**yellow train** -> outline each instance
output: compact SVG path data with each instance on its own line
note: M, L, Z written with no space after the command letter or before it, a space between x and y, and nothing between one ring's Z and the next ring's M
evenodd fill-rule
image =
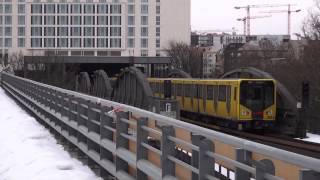
M271 79L223 79L209 80L187 79L174 79L148 78L149 82L155 97L176 99L179 102L181 110L181 114L188 117L199 118L208 122L212 121L221 125L236 128L240 130L249 129L259 129L273 126L276 115L276 82Z

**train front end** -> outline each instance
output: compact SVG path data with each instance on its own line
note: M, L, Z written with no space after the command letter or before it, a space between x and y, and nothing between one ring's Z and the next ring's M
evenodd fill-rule
M276 117L276 84L274 80L241 80L240 83L239 98L240 96L239 107L239 122L238 129L261 129L273 127Z

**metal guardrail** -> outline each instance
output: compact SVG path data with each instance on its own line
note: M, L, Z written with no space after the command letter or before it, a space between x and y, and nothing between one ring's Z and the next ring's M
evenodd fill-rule
M283 179L314 180L319 178L320 166L320 160L289 152L217 132L156 114L148 111L102 99L51 86L3 73L2 78L2 85L4 89L47 124L76 146L92 160L111 175L119 179L199 179L225 179L248 180L253 177L258 180L266 179L275 180ZM222 170L228 171L225 175Z

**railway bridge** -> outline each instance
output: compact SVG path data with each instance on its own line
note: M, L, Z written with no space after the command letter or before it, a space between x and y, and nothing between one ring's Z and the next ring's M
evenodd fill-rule
M184 179L188 180L223 179L249 180L253 178L259 180L269 179L274 180L286 179L291 180L315 180L320 178L320 159L287 151L225 134L184 122L170 117L159 115L163 105L175 102L163 102L153 98L151 89L144 75L137 68L126 68L119 73L116 79L108 77L106 73L100 70L94 72L93 75L83 72L77 76L76 91L73 91L23 78L5 72L1 73L1 83L4 90L35 116L58 137L66 141L67 149L77 149L77 151L89 166L104 179L114 178L123 180L128 179ZM174 77L180 73L172 72Z

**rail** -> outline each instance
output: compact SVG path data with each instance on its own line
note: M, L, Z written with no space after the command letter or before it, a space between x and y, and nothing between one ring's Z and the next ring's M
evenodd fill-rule
M319 178L320 166L320 160L274 148L207 129L130 106L43 84L6 73L2 73L2 85L5 90L37 116L41 120L77 147L92 160L111 175L119 179L217 179L230 179L243 180L253 178L260 180L264 179L277 180L284 179L311 180Z

